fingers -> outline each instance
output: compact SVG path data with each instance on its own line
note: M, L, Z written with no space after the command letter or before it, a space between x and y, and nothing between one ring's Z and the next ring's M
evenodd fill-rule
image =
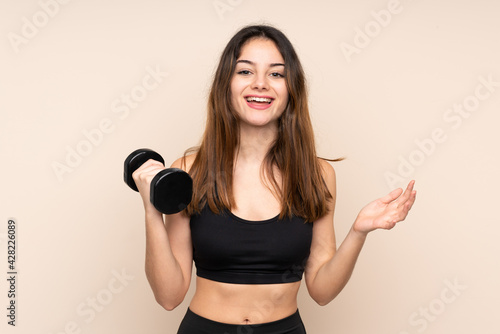
M132 176L138 187L140 189L139 183L145 182L149 184L156 174L162 170L166 168L164 166L161 162L151 159L142 164L138 169L133 172Z
M163 164L161 162L151 159L149 159L138 168L136 169L138 170L134 171L133 175L136 174L136 175L146 173L152 171L150 170L155 170L160 168L163 169L165 168Z
M401 197L396 200L398 207L400 206L404 206L407 202L413 198L413 202L411 202L411 204L414 202L416 191L414 193L413 187L414 189L415 180L411 180L413 181L410 181L405 191Z
M415 201L416 197L416 192L417 191L413 190L412 191L409 196L409 197L403 204L398 206L399 214L398 221L403 221L406 217L411 209Z
M403 191L401 188L399 188L392 191L388 194L380 199L384 204L388 204L390 203L399 197Z
M414 190L413 190L409 199L406 203L405 205L407 206L407 211L409 211L412 207L416 199L416 193L418 193Z
M413 179L412 181L410 181L406 189L402 195L400 194L404 191L400 188L396 189L381 199L385 204L389 204L390 202L395 201L394 204L396 204L398 208L399 207L405 205L406 202L411 198L413 193L413 189L415 182Z
M389 230L395 227L398 222L405 220L416 199L416 190L413 189L416 181L412 180L403 193L403 189L399 188L392 191L387 195L379 199L378 202L377 208L373 217L375 229L377 228Z

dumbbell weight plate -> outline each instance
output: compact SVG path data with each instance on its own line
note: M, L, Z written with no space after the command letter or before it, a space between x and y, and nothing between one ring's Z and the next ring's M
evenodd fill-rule
M172 214L177 213L185 209L190 202L192 197L192 180L188 173L179 168L168 168L158 173L152 180L151 185L150 199L157 210L165 214Z
M163 164L165 164L164 159L159 154L152 150L148 149L138 149L131 153L126 159L124 163L124 180L127 185L133 190L138 191L138 189L132 177L132 173L148 160L151 159L161 162Z

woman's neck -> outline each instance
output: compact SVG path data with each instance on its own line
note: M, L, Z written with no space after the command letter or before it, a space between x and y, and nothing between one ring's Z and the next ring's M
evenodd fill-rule
M237 154L237 160L240 162L256 164L260 165L264 159L273 143L274 143L277 135L277 127L275 126L257 127L244 124L240 124L240 135L239 148Z

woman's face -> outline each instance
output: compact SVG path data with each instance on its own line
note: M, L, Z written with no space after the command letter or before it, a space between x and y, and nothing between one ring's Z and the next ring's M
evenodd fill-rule
M248 41L241 49L240 56L237 60L235 71L231 81L231 94L232 106L238 114L241 121L249 125L260 127L277 124L277 120L281 115L286 107L288 100L288 92L286 86L284 60L281 54L275 45L273 41L265 39L259 38Z

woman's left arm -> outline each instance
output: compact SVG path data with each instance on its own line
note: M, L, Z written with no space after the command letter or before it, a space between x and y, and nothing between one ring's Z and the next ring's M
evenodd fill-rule
M314 222L313 229L313 236L310 255L305 270L305 279L310 296L320 305L326 305L340 293L350 278L358 257L366 239L368 233L376 229L391 229L399 222L405 219L415 200L417 192L413 190L414 181L410 182L404 193L400 188L392 191L387 195L370 203L361 210L345 239L337 250L333 222L336 193L336 184L334 168L327 162L321 159L321 165L323 169L323 176L333 198L329 205L329 211L326 215Z

